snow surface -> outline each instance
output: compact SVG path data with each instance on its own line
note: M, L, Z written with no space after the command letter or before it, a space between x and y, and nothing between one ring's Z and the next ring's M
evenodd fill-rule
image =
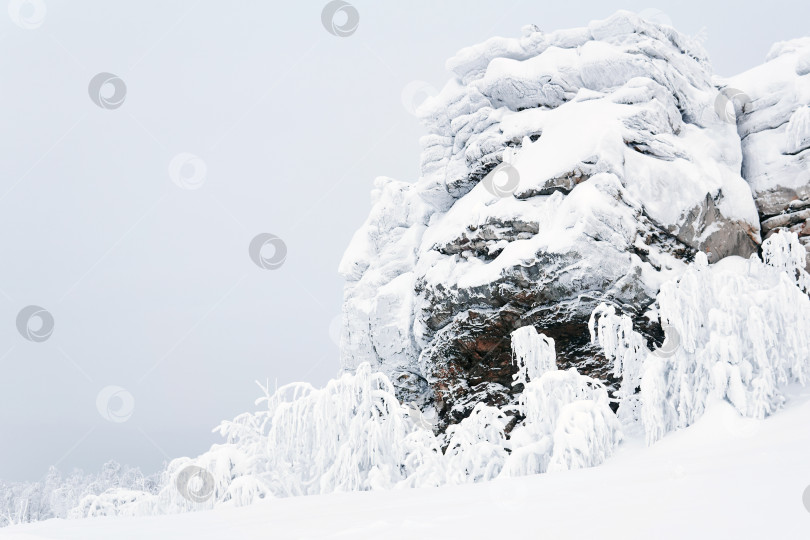
M810 389L793 386L787 392L790 398L787 408L764 420L742 419L728 402L713 401L702 418L689 428L673 433L649 448L640 434L627 439L613 456L599 467L457 486L333 494L262 501L250 506L154 517L95 518L76 521L54 520L0 529L0 539L23 540L233 539L339 538L352 539L441 538L445 539L518 537L563 539L570 538L741 538L807 539L810 534L810 512L803 507L802 494L810 482Z

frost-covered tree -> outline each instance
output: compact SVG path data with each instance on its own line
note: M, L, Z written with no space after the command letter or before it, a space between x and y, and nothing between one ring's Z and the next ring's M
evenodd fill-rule
M411 406L397 402L393 386L384 374L373 372L367 363L318 389L306 384L290 384L271 392L263 386L264 396L256 402L265 407L253 414L243 414L217 428L227 441L194 459L174 459L163 473L159 493L120 488L83 497L70 516L132 515L181 512L223 505L244 505L266 497L279 497L356 490L400 488L489 481L497 477L544 472L552 462L557 469L597 465L610 454L620 438L618 423L612 417L606 391L600 383L575 371L557 371L553 341L531 329L518 330L514 356L519 367L515 384L525 385L519 405L524 421L509 435L506 428L511 418L504 409L479 403L471 415L437 438L430 423ZM200 487L190 486L187 471L191 468L203 475Z
M763 262L793 277L800 289L806 293L810 294L810 275L804 270L806 262L807 254L796 233L782 231L769 237L762 245ZM806 119L810 114L805 113Z
M617 315L613 307L602 305L593 313L590 324L593 339L598 341L607 357L613 361L614 373L623 378L619 393L623 407L640 405L640 417L650 444L670 431L691 425L703 412L711 395L726 399L743 415L763 419L783 404L784 398L781 388L790 382L805 383L810 373L810 300L807 293L808 275L803 269L805 252L794 233L777 233L763 243L764 262L754 255L748 260L732 257L710 266L702 253L678 280L664 283L657 298L659 321L678 335L679 347L669 354L654 354L646 348L642 337L632 330L629 317ZM634 390L640 386L640 393L637 397Z
M563 406L558 416L553 437L554 442L548 467L548 471L560 471L590 467L599 465L612 454L622 437L621 427L617 419L608 405L606 393L603 388L599 394L602 399L576 400Z
M538 379L544 372L557 370L555 344L554 340L538 333L534 327L530 325L519 328L511 333L512 352L517 371L513 378L515 384L526 385L530 379Z
M121 513L122 504L106 512L92 511L96 499L107 497L121 497L124 492L131 491L141 497L151 496L157 492L158 481L157 477L145 477L139 469L120 465L112 460L104 464L100 472L87 474L77 469L66 476L53 466L41 481L29 482L0 483L0 526L30 522L53 518L64 518L91 515L115 515ZM78 510L85 507L85 511Z
M513 354L518 370L514 383L525 386L519 398L518 410L526 419L513 429L510 441L511 452L504 466L503 476L516 476L541 473L547 470L564 470L597 465L610 456L621 439L621 428L610 407L606 389L600 382L578 373L575 367L563 372L557 369L554 340L536 332L531 326L518 329L512 334Z
M468 417L448 429L449 445L445 454L447 465L447 482L453 484L459 484L492 480L500 473L507 456L505 446L507 417L499 408L479 403Z

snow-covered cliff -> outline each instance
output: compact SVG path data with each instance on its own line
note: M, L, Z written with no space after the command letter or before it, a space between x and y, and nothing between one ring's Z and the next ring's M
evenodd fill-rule
M751 185L762 220L762 233L765 238L781 229L787 229L797 233L805 248L810 252L810 37L775 44L768 55L766 63L729 80L728 85L744 93L746 102L738 127L743 153L743 175ZM806 264L810 270L810 254Z
M718 90L706 55L700 44L672 29L623 12L581 28L546 33L526 26L520 39L496 38L462 50L446 64L454 76L439 94L418 110L430 133L422 139L421 174L414 184L379 177L374 184L372 213L352 241L339 268L346 280L341 359L346 370L368 361L390 376L401 399L437 409L440 429L461 419L480 401L501 405L515 400L510 333L529 324L556 341L559 367L576 366L581 372L611 381L606 361L588 339L587 322L592 310L604 301L629 314L646 339L661 341L661 328L646 316L663 281L678 276L699 250L713 263L729 255L750 256L760 245L760 221L751 189L741 174L743 151L735 124L717 113Z

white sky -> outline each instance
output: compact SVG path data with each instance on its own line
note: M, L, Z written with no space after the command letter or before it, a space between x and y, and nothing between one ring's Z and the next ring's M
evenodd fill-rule
M342 283L335 269L353 232L365 219L373 177L383 175L413 181L417 172L419 125L402 104L401 92L410 82L423 80L438 88L448 79L443 62L458 49L496 35L517 36L523 24L533 23L545 30L581 26L619 10L660 9L686 34L707 31L707 47L718 74L731 75L760 63L773 42L807 34L810 5L796 2L736 3L727 7L703 2L571 2L435 0L353 2L361 16L358 31L345 39L329 35L320 23L324 2L210 2L150 0L127 3L46 0L47 13L41 27L24 31L0 13L0 156L0 475L0 479L37 479L51 464L95 470L109 458L154 472L165 458L197 454L220 439L209 432L220 421L252 408L259 391L253 380L324 382L338 370L338 350L328 331L340 308ZM279 235L288 246L287 260L278 270L261 270L248 257L249 240L263 231ZM21 338L14 323L19 311L33 303L53 313L56 329L49 340L37 344ZM122 107L106 111L89 100L88 83L99 71L117 74L128 86ZM169 179L169 162L182 151L198 155L208 168L202 187L182 190ZM108 422L97 412L96 397L109 384L126 388L135 401L127 422Z

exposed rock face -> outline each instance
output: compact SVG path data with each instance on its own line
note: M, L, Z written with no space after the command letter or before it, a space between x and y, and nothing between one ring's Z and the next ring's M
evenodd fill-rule
M513 400L510 332L528 324L555 340L561 369L575 365L581 372L607 380L606 363L590 345L586 321L598 302L608 301L631 315L648 338L661 339L660 329L644 317L662 281L677 276L697 251L705 251L712 262L729 255L751 255L760 243L760 223L749 186L741 176L742 154L735 126L720 119L713 108L717 93L702 47L670 28L658 26L623 12L587 27L545 34L530 26L519 39L496 38L459 52L447 65L456 76L419 110L431 133L422 139L421 176L413 184L377 178L370 217L355 235L339 268L346 279L341 359L346 370L369 360L392 377L401 398L439 411L440 429L465 417L477 401L502 404Z
M731 79L728 84L742 91L750 98L738 122L743 152L743 174L753 189L757 206L761 216L762 233L766 237L780 229L788 229L797 233L808 252L807 267L810 271L810 37L775 44L768 55L766 63Z

